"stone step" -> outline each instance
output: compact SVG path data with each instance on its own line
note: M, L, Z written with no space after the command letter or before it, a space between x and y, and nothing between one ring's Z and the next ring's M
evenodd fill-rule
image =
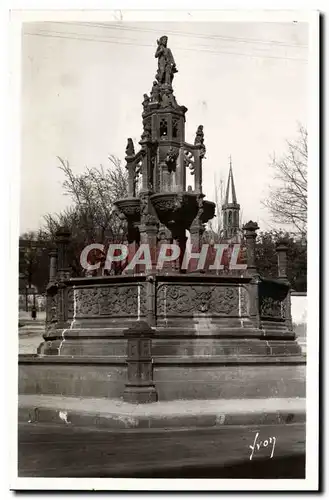
M190 356L228 356L251 355L276 355L301 354L301 349L298 343L294 341L276 340L269 340L253 338L221 338L217 337L209 338L204 337L184 338L177 338L177 335L169 338L154 338L152 342L152 355L155 357L174 356L184 358ZM61 337L53 340L48 339L40 345L39 354L58 354L58 350L61 355L78 356L126 356L127 348L127 341L123 338L74 338L74 332L70 331L63 331Z
M225 425L259 425L278 424L305 423L306 409L306 400L302 398L218 400L188 401L181 400L160 402L141 405L126 403L119 399L114 400L91 398L78 398L40 395L20 395L18 400L19 410L18 414L19 422L40 423L57 423L65 425L73 425L114 429L159 429L163 428L170 429L192 427L212 427L216 428Z
M188 358L154 358L153 375L155 384L160 400L190 399L233 399L246 398L305 397L305 356L232 356ZM23 394L51 394L67 396L86 397L117 398L122 396L127 378L127 366L125 357L101 357L41 356L19 356L19 392Z

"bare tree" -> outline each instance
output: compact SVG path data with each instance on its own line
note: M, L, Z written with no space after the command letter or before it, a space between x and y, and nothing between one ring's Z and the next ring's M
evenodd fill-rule
M287 224L294 226L298 232L305 233L307 226L307 174L308 152L308 137L307 130L300 125L298 138L294 141L287 141L287 151L285 155L279 159L274 157L271 165L274 171L274 179L278 183L274 186L270 187L269 196L262 204L268 208L272 215L273 219L276 223Z
M125 237L125 222L116 211L114 204L116 200L127 196L127 172L117 157L110 155L109 159L111 163L110 167L105 169L102 165L98 168L87 168L83 174L75 175L68 161L58 158L60 162L59 168L63 171L65 178L63 185L66 195L70 196L72 203L70 207L58 214L53 215L49 214L45 215L46 229L47 233L54 237L57 229L61 226L65 226L70 229L72 236L72 266L78 273L79 265L79 255L83 247L94 242L105 244L116 241L123 241Z

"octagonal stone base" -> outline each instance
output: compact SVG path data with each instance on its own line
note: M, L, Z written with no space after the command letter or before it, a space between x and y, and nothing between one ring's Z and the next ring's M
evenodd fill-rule
M67 318L65 324L53 323L45 334L37 357L19 357L20 393L53 394L86 397L118 398L137 403L156 401L156 392L159 400L225 398L305 397L305 369L306 361L291 329L284 288L270 300L265 302L255 321L253 302L255 287L247 277L227 277L200 275L155 276L150 280L142 276L71 279L67 283ZM153 385L138 387L128 386L127 369L127 341L124 335L124 330L139 321L147 321L154 329L152 340Z

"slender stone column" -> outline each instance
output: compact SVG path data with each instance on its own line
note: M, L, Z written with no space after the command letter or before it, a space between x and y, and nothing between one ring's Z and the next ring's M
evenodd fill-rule
M278 260L278 277L281 279L287 279L287 255L288 247L286 246L284 241L280 241L276 247L276 249Z
M156 282L154 275L150 275L146 277L146 311L147 323L152 327L154 327L156 323L156 300L155 296Z
M140 404L153 402L157 402L157 392L153 380L153 371L151 346L154 331L145 321L138 321L133 326L123 331L124 335L127 340L127 381L123 397L125 402Z
M177 228L176 232L173 233L173 243L179 247L180 251L179 257L174 261L170 264L172 264L172 271L175 273L180 273L183 260L185 253L186 247L186 243L187 239L185 235L185 229L183 228Z
M247 271L249 275L253 275L257 274L256 262L255 247L257 232L259 228L257 222L250 221L242 227L245 233L246 246L247 254Z
M133 225L129 223L128 224L128 248L127 265L131 262L134 257L139 246L139 239L140 237L138 228ZM136 274L140 271L139 270L137 265L135 269L127 270L123 269L123 274L129 274L131 275Z
M165 224L160 224L157 237L157 259L158 259L162 245L172 244L173 237L172 234L171 230L164 225ZM173 263L170 261L165 261L163 264L162 271L161 269L160 274L164 274L172 272Z
M181 146L179 150L179 155L177 161L177 167L179 174L179 188L176 190L182 192L186 191L186 169L184 159L184 147Z
M278 279L288 283L287 270L287 254L288 248L284 240L282 240L277 243L276 250L278 259L277 263L278 267ZM287 327L291 332L293 329L292 323L291 308L291 290L290 287L286 297L282 303L282 307L285 309L284 314L285 319Z
M152 272L156 273L157 255L157 244L158 226L155 221L150 221L139 226L140 234L140 240L141 244L147 244L149 245L152 267ZM149 273L151 271L145 268L145 273Z
M64 280L70 277L70 269L69 260L68 249L70 242L71 233L67 228L61 227L56 233L56 240L58 259L58 263L57 276L60 280Z
M49 253L49 281L47 286L46 299L46 330L50 325L50 324L56 320L57 318L56 300L55 296L57 293L57 283L56 279L57 273L57 248L52 248Z
M134 181L135 173L135 160L130 158L126 158L127 162L128 178L128 197L132 197L136 196L135 189Z
M57 294L58 290L56 277L57 275L57 248L52 248L49 253L50 260L49 269L49 281L47 286L46 295L46 330L45 335L47 333L53 323L56 323L57 319Z
M56 281L57 269L57 250L56 248L52 248L49 253L50 260L49 271L49 283L53 283Z
M202 218L204 210L204 202L203 204L204 194L199 194L196 201L197 203L197 214L191 225L189 230L191 239L191 249L192 253L199 253L202 247L202 236L204 232L205 227L202 221ZM193 271L197 268L197 264L191 260L190 263L189 270Z
M178 242L180 250L180 253L178 266L178 270L181 271L181 268L184 257L185 256L187 239L185 232L185 228L182 232L181 236L178 238ZM186 271L184 270L183 272L185 273Z
M255 249L255 245L257 233L256 232L259 228L257 222L250 221L242 227L245 233L246 248L247 256L247 274L252 277L252 279L249 285L250 305L250 311L249 309L250 318L256 328L260 328L261 326L260 312L259 293L259 278L257 274L256 262Z
M194 171L195 183L195 192L198 193L202 193L202 165L199 150L195 150L194 153L194 163L195 167Z
M57 313L58 321L58 327L65 328L68 317L67 311L68 307L67 287L66 286L65 281L70 278L71 270L68 260L69 258L68 252L68 248L70 243L70 239L71 233L67 228L63 227L57 231L56 235L56 239L58 259L57 277L58 285L58 315Z

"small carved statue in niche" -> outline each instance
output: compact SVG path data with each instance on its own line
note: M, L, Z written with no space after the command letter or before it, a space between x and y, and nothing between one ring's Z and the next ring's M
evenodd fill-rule
M144 94L143 97L144 98L142 103L143 107L143 113L148 112L149 108L150 100L149 96L146 94Z
M200 124L197 130L195 139L194 144L200 146L200 158L205 158L206 148L204 144L204 137L203 126L201 125Z
M165 108L170 107L170 98L168 92L164 92L162 95L161 106Z
M148 196L146 195L142 195L140 198L141 203L140 208L142 217L149 214L149 203Z
M184 165L190 169L192 175L194 175L195 170L194 157L193 153L189 151L185 150L184 153Z
M162 97L161 106L165 108L168 107L176 107L177 105L175 98L170 89L165 89L165 90L162 94L161 99Z
M175 61L171 51L167 46L168 36L162 36L157 42L158 46L156 51L155 56L158 60L158 70L156 76L157 81L161 84L166 84L171 85L174 75L178 70L177 70Z
M178 148L175 148L172 146L171 145L167 152L167 159L166 157L167 162L171 162L176 161L176 160L178 156Z
M173 167L176 163L176 162L179 152L178 148L177 148L170 146L167 152L166 160L165 160L167 165L171 167Z
M149 197L147 194L143 194L140 198L141 203L140 208L141 212L141 222L144 224L154 224L158 223L156 218L152 213L152 211L149 204Z
M141 136L142 141L147 141L151 140L151 125L149 121L147 121L143 123L143 132Z
M155 80L153 83L152 89L151 92L151 102L159 103L160 97L160 88L158 82Z
M126 156L130 157L135 155L134 142L133 144L132 138L128 138L127 142L126 151Z
M168 241L170 241L172 235L171 234L170 230L163 225L160 225L157 237L159 243L164 243Z
M202 215L204 211L204 207L203 196L199 196L197 200L198 208L197 217L200 221Z

